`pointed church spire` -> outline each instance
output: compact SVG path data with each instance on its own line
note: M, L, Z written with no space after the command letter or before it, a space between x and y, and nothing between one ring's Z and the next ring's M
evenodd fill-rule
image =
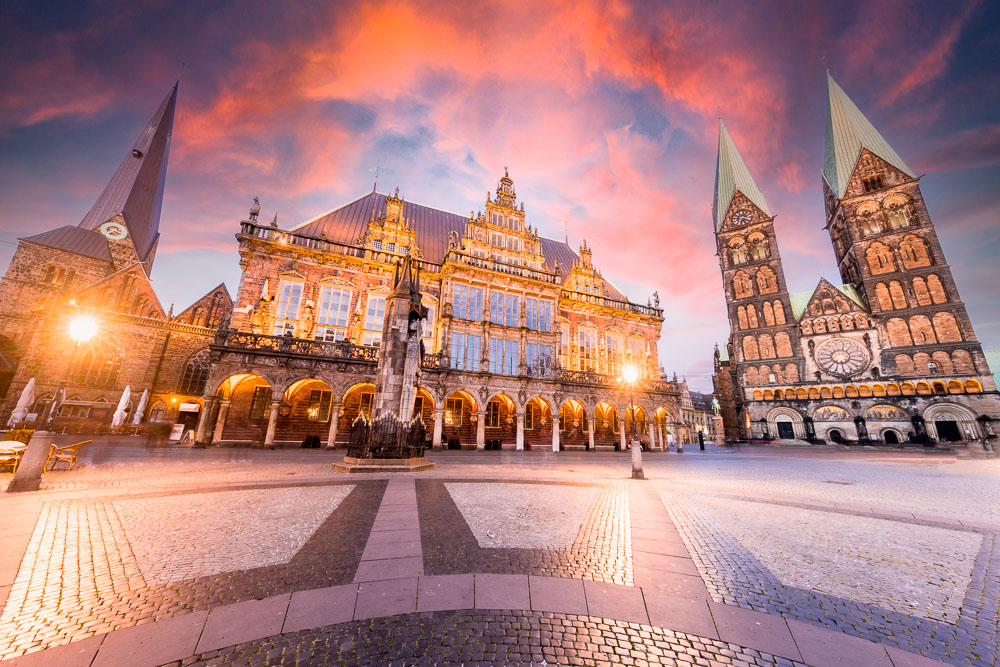
M724 220L736 191L740 192L758 207L767 216L771 216L764 196L754 181L747 167L726 128L720 119L719 141L715 187L715 194L713 202L713 215L716 230L720 229Z
M917 177L828 73L828 95L825 141L824 177L836 196L840 198L844 196L849 181L864 147L880 158L914 178Z
M144 262L150 257L156 245L170 140L179 85L175 83L93 206L78 226L84 229L95 230L110 219L122 216L139 259Z

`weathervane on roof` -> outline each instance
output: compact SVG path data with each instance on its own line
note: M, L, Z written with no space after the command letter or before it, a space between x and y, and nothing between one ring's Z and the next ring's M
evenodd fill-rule
M369 168L369 172L374 174L373 193L375 193L377 189L377 182L379 174L380 169L380 165L377 165L373 168Z

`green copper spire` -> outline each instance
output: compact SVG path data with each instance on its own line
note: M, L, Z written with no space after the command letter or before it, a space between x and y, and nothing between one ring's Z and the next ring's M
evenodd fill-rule
M716 230L720 229L736 191L740 192L768 216L771 216L764 196L754 181L747 167L723 123L720 120L719 142L713 206L713 215Z

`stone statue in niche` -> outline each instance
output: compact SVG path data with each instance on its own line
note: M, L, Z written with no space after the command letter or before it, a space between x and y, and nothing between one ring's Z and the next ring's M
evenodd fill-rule
M315 308L314 304L311 300L307 300L304 306L302 315L299 320L296 334L298 338L312 339L313 333L315 322Z
M269 300L267 296L262 295L251 311L250 318L251 329L253 333L260 334L267 333L270 325Z

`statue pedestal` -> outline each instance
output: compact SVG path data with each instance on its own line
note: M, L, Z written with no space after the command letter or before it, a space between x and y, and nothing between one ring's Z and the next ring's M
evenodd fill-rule
M351 474L358 473L414 472L435 469L437 464L428 462L425 457L421 457L405 459L373 459L345 456L343 463L331 463L332 469L338 472Z

